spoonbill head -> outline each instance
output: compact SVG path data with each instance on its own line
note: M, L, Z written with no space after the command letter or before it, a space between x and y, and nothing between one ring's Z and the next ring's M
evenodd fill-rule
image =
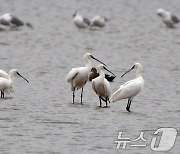
M17 69L13 69L9 71L9 80L10 78L13 82L15 76L19 76L25 80L25 81L29 83L29 81L19 73Z
M160 8L160 9L157 10L157 15L161 17L163 21L166 25L168 27L173 28L175 24L179 23L179 19L174 15L173 15L169 12L165 10Z
M73 15L73 20L75 25L79 28L88 28L86 27L90 26L90 22L89 19L86 18L81 15L76 11L75 12Z
M110 84L105 77L104 69L105 70L106 70L111 73L114 74L106 68L105 65L101 64L99 65L98 65L97 69L100 75L94 79L92 81L92 87L96 94L98 95L100 103L100 107L102 107L102 103L101 99L102 100L106 102L106 107L108 107L108 100L110 104L110 101L109 100L111 93L111 89Z
M144 80L141 75L142 69L142 65L139 63L135 63L131 69L124 73L121 77L122 77L129 72L134 69L136 70L136 78L133 80L131 80L127 82L120 86L120 88L115 92L111 95L110 100L114 102L119 101L117 100L128 99L128 101L127 105L126 110L130 112L130 106L133 99L143 88L144 86Z
M74 102L75 94L75 90L77 90L81 88L82 88L81 95L81 104L82 102L83 88L85 84L86 84L88 80L88 76L92 67L92 65L90 59L93 59L105 65L105 64L101 62L101 61L97 59L89 53L86 53L83 57L84 60L86 65L85 67L81 67L73 68L71 70L68 74L66 78L67 82L71 84L71 89L73 92L73 104Z

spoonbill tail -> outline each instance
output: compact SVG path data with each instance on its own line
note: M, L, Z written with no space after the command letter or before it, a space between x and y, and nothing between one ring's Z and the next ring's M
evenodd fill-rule
M14 16L9 13L5 13L7 14L2 14L4 15L0 16L0 24L4 26L5 27L13 28L17 28L25 25L29 27L29 28L33 28L33 26L29 23L25 23L21 20L15 16Z
M110 101L109 100L111 93L111 89L110 84L105 77L104 69L105 70L106 70L111 73L115 76L112 72L107 69L103 64L99 64L101 65L98 65L97 69L100 75L94 79L92 81L92 87L95 92L99 97L100 105L100 107L102 107L102 103L101 100L105 101L106 103L106 107L108 107L108 100L110 104Z
M99 73L98 73L96 68L93 67L91 70L91 71L89 75L89 81L93 81L91 80L99 76ZM114 76L108 75L110 74L105 74L105 78L110 82L114 82L113 81L116 76L112 75Z
M136 69L136 79L132 80L131 80L120 86L120 88L115 92L111 95L110 100L114 102L118 101L119 100L126 99L126 98L128 99L128 103L127 104L126 110L130 112L130 106L133 99L143 88L144 86L144 80L141 75L142 69L142 65L139 63L135 63L131 69L124 73L121 77L122 77L127 73L134 69Z
M86 18L82 16L76 11L73 15L74 24L79 28L88 28L86 27L90 26L90 22L89 19Z
M99 60L94 57L89 53L87 53L83 56L84 62L85 60L86 66L84 67L72 68L71 70L68 74L66 78L67 82L71 84L71 89L73 92L73 105L75 102L74 103L75 94L75 90L77 90L81 88L82 88L81 95L81 104L82 102L83 92L83 88L85 84L86 84L88 80L88 76L92 67L92 65L90 59L93 59L105 65L104 63L103 63Z
M1 98L4 98L4 92L7 91L7 92L9 91L13 91L13 85L14 77L17 75L21 77L29 83L29 81L19 73L17 69L13 69L8 72L10 73L5 72L4 70L0 70L0 84Z
M165 9L158 9L157 11L157 15L161 17L163 21L166 25L168 27L173 28L175 24L179 23L179 19L174 15L173 16L170 12L163 10Z

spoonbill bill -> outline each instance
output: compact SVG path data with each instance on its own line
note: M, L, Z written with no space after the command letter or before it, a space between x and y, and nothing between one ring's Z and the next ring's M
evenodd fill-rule
M157 15L161 17L164 23L165 23L167 27L173 28L175 25L175 24L179 23L179 19L174 15L173 15L169 12L163 9L158 9L157 11Z
M94 79L92 81L92 87L95 92L99 97L100 105L101 108L102 106L102 101L101 101L102 99L105 103L106 101L106 107L108 107L108 100L110 104L110 101L109 100L111 93L111 89L110 84L106 78L105 79L105 75L104 70L106 70L111 73L115 76L112 72L107 69L103 64L99 64L101 65L98 65L97 69L100 75Z
M128 99L128 101L127 105L126 110L130 112L130 106L133 99L143 88L144 86L144 80L141 75L142 69L142 65L139 63L135 63L131 69L124 73L121 77L122 77L127 73L134 69L136 69L136 78L133 80L131 80L120 86L120 88L115 92L111 95L110 99L112 102L116 102L116 101L124 99Z
M74 103L75 94L75 90L77 90L81 88L82 88L81 95L81 104L82 102L83 92L83 88L85 84L86 84L88 80L88 76L90 72L91 68L92 70L92 65L90 59L93 59L105 65L104 63L94 57L89 53L87 53L83 56L84 62L85 60L86 66L84 67L72 68L70 72L68 74L66 78L67 82L71 84L71 89L73 92L73 105L75 102Z

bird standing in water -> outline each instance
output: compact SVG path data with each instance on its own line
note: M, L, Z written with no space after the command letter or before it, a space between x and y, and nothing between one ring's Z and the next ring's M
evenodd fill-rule
M130 112L130 109L131 103L134 97L143 89L144 85L144 80L141 75L142 71L142 65L139 63L135 63L131 69L124 73L121 77L122 77L127 73L134 69L136 69L136 78L133 80L131 80L120 86L120 88L115 92L111 95L110 99L112 102L116 102L116 101L124 99L128 99L128 101L127 105L126 110Z

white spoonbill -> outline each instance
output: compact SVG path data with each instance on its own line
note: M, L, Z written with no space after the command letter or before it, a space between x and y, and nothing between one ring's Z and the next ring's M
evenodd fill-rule
M103 64L99 64L101 65L98 65L97 69L100 75L94 79L92 81L92 87L95 92L99 97L100 105L100 107L102 107L102 103L101 100L105 101L106 103L106 107L108 107L108 100L110 104L110 101L109 100L111 93L111 89L110 84L106 78L105 79L105 75L104 70L106 70L111 73L115 76L112 72L107 69Z
M10 73L5 72L5 71L0 69L0 84L1 98L4 98L4 91L13 91L13 85L14 77L17 75L21 77L27 81L29 84L29 81L20 74L17 69L13 69L8 72Z
M126 110L130 112L130 106L133 99L139 92L140 94L140 92L144 86L144 81L141 75L142 69L142 65L139 63L135 63L131 69L124 73L121 77L123 77L125 74L134 69L136 69L136 79L132 80L131 80L120 86L120 88L115 92L111 95L110 100L114 102L119 100L126 99L127 97L128 101L127 105Z
M0 24L4 26L5 27L13 28L17 28L25 25L29 27L29 28L33 28L33 26L29 23L25 23L21 20L15 16L14 16L9 13L5 13L7 14L2 14L4 15L0 16Z
M91 20L91 27L96 27L103 28L105 25L106 21L107 21L109 20L105 17L98 15L94 16Z
M86 27L90 26L90 22L89 19L86 18L81 16L77 11L73 14L73 16L74 24L79 28L88 28Z
M179 19L174 15L173 16L170 12L163 10L165 9L158 9L157 11L157 15L161 17L163 21L166 25L168 27L173 28L175 24L179 23Z
M67 82L71 84L71 89L73 92L73 105L75 102L74 103L75 94L75 90L78 89L82 88L81 95L81 104L82 102L83 88L85 84L86 84L88 80L88 76L90 71L92 67L92 65L90 59L93 59L105 65L105 64L100 61L91 55L90 53L86 53L83 57L84 61L85 61L86 65L85 67L72 68L70 72L68 74L66 78Z

